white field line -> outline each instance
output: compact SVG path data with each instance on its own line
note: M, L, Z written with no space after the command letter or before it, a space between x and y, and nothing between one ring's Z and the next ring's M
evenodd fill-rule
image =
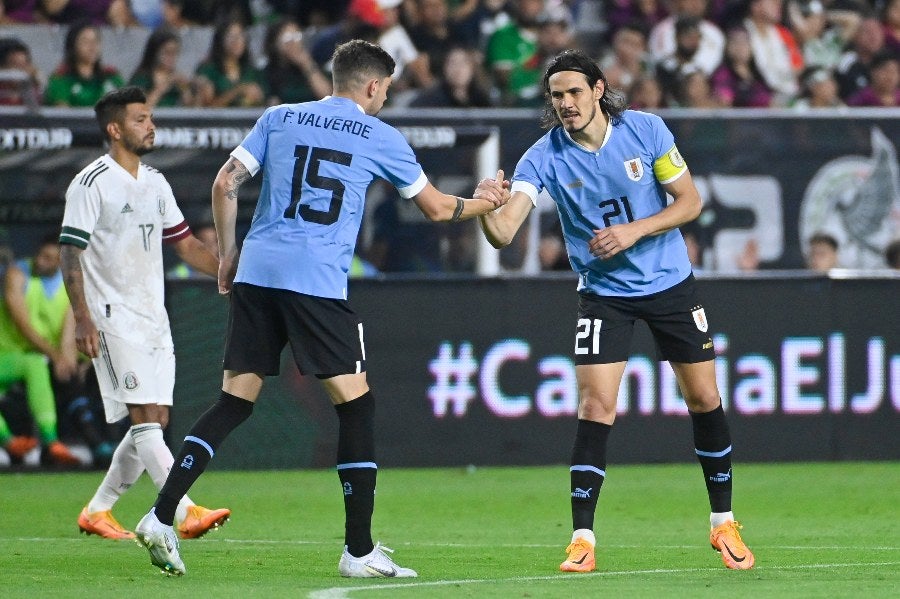
M350 587L335 587L312 592L308 595L309 599L345 599L353 591L377 591L402 588L416 588L487 583L493 584L511 582L515 583L539 581L568 581L592 577L632 576L636 575L673 574L696 572L719 571L721 567L711 568L655 569L580 573L574 576L563 574L522 577L479 579L465 579L385 584ZM850 563L815 564L787 566L764 566L753 569L767 571L876 566L898 566L900 562L858 562Z

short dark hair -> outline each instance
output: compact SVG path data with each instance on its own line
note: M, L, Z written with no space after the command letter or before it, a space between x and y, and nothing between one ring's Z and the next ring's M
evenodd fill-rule
M837 251L839 246L837 239L833 236L827 233L819 232L811 236L808 241L808 245L819 244L828 244L833 250Z
M333 82L335 90L345 91L362 83L369 77L383 78L393 74L396 64L392 57L380 46L364 40L355 39L337 46L332 57L332 66Z
M145 93L141 88L134 86L127 86L106 93L95 105L94 108L96 119L102 135L104 139L108 139L107 126L110 123L122 119L128 104L139 103L146 103L147 99Z
M17 53L24 52L30 57L30 50L19 38L2 38L0 41L0 68L3 68L7 61L10 55Z
M606 77L596 62L581 50L565 50L551 60L542 79L542 86L545 96L545 108L541 120L541 125L545 128L551 128L560 124L550 96L549 79L555 73L565 71L574 71L583 74L592 89L598 81L604 82L604 92L599 100L599 104L603 112L609 116L611 124L615 125L620 121L621 115L627 107L626 100L622 94L609 86Z
M896 239L886 246L885 256L887 264L890 268L900 269L900 239Z

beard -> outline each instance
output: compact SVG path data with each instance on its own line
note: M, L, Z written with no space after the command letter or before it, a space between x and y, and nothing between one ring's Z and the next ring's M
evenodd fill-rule
M579 128L572 126L569 129L563 122L563 126L570 134L574 133L578 133L584 130L595 118L598 105L595 103L592 108L590 116L587 120L584 125ZM560 118L561 122L562 120L561 116Z
M123 147L130 152L138 156L143 156L155 150L154 141L150 141L149 144L143 142L139 143L135 143L127 139L123 139Z

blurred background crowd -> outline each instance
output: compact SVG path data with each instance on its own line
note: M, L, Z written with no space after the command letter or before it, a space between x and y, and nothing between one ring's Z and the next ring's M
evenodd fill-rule
M651 111L658 108L787 107L808 110L819 107L900 106L900 0L0 0L0 104L91 106L106 90L129 83L145 87L154 105L196 107L260 106L317 99L330 93L329 59L335 45L352 38L370 39L386 48L398 63L390 106L443 107L540 106L544 99L538 84L546 61L564 48L582 48L600 61L611 85L623 91L632 107Z

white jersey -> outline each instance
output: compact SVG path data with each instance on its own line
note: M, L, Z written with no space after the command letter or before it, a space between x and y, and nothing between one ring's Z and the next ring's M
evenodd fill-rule
M190 230L176 202L170 186L159 171L141 162L136 179L107 154L84 169L73 179L67 191L60 243L74 245L84 250L81 256L86 300L97 329L144 347L173 347L168 317L164 304L164 274L161 242L174 242L190 235Z

